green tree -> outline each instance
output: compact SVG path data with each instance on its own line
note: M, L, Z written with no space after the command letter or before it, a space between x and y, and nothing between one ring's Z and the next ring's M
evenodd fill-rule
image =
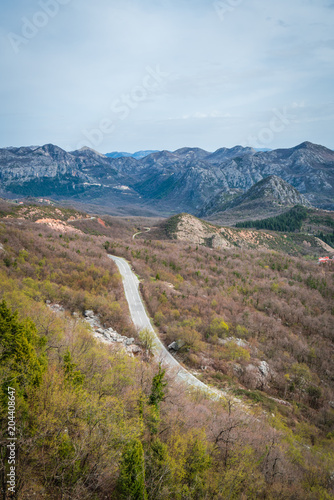
M8 385L18 388L24 393L28 386L38 386L40 382L47 365L46 357L43 351L46 341L45 337L40 337L33 322L29 319L20 322L15 311L15 314L8 308L4 300L0 304L0 368L3 381L3 391L7 392Z
M154 500L158 498L170 498L171 476L171 460L168 453L168 446L158 438L156 438L149 443L149 445L145 451L145 463L146 483L148 498Z
M142 345L147 352L149 354L153 354L154 349L156 344L155 343L155 336L153 332L147 328L145 328L139 332L139 338Z
M144 451L141 443L137 438L127 444L123 452L120 465L120 473L117 486L118 498L126 500L147 500L147 494L145 484L145 474Z
M63 358L64 364L65 380L68 382L72 385L78 387L82 385L84 381L84 375L79 371L81 370L75 370L77 364L73 363L71 354L68 348Z
M164 390L168 383L164 380L165 370L161 370L161 363L159 363L159 370L157 374L153 377L151 391L148 401L149 409L149 417L147 421L147 424L151 434L157 434L160 422L160 402L164 400L165 393Z
M164 380L165 374L165 370L161 370L161 363L159 363L159 370L157 374L153 377L152 384L151 393L149 399L149 404L156 407L158 410L160 402L164 400L164 398L165 394L164 389L167 385L167 381Z
M217 317L213 318L210 324L209 331L209 335L214 337L218 337L222 338L225 337L229 330L229 327L222 317Z
M109 250L111 243L110 245L110 241L105 241L103 245L103 246L107 252Z

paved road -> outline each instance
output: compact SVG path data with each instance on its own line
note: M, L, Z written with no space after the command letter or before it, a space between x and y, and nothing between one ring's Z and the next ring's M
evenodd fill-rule
M153 333L155 337L155 342L154 353L161 361L163 365L166 365L175 372L177 377L191 386L195 388L200 389L208 393L216 399L220 397L228 396L224 392L210 387L204 384L182 366L170 353L165 347L157 335L146 312L139 290L139 281L137 277L132 271L129 264L125 259L111 255L107 255L116 263L122 277L126 298L129 306L130 312L134 325L140 330L147 329Z
M137 235L141 234L145 231L140 231L136 233L132 236L132 239L135 239ZM143 229L147 230L144 232L148 232L152 229L150 227L146 227Z

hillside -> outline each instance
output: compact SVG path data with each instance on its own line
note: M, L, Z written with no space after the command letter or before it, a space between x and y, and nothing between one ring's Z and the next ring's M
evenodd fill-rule
M333 337L333 268L323 268L308 259L284 255L280 252L259 248L252 250L245 248L209 248L187 238L183 241L176 239L178 225L187 222L189 216L181 215L164 229L175 238L171 240L137 239L128 244L119 244L112 252L129 260L141 279L141 287L147 307L161 338L176 358L190 368L202 380L258 405L257 419L263 410L280 421L281 429L289 429L292 441L301 432L305 438L302 455L309 449L316 450L317 435L333 428L334 416L332 405ZM206 239L208 226L201 226L202 238ZM323 427L322 411L326 413L326 431ZM277 498L290 497L281 491ZM197 229L194 220L190 233Z
M332 271L307 260L264 249L210 248L189 241L132 239L132 234L148 221L92 216L62 206L22 205L0 202L0 340L0 375L2 380L0 406L1 444L7 446L8 410L8 386L13 387L15 399L18 493L19 500L39 498L83 500L126 497L133 484L147 493L148 500L248 497L307 499L330 498L333 492L331 481L334 413L330 403L333 399L333 356ZM114 263L107 257L106 250L127 258L140 278L147 309L165 346L174 344L173 355L202 381L222 389L228 394L226 399L215 401L200 393L190 393L150 355L150 338L133 329L121 280ZM191 215L172 219L164 230L172 237ZM204 239L218 233L221 229L203 222L200 235ZM0 456L0 489L4 486L7 471L5 455ZM131 483L125 481L129 471L139 473ZM193 228L198 232L201 221L192 217ZM49 224L57 219L59 226Z
M59 200L70 200L74 203L94 204L104 211L133 214L137 212L164 216L185 211L189 213L198 214L211 198L218 196L218 204L227 201L223 194L244 193L260 181L271 176L278 176L298 190L312 205L326 209L334 208L334 152L324 147L306 142L293 148L258 152L252 149L239 146L230 149L222 148L213 153L197 148L182 148L173 152L167 151L154 152L138 159L131 156L115 158L108 157L88 148L83 148L78 151L67 152L51 144L39 147L0 149L0 159L1 195L10 197L47 196Z
M138 237L143 239L174 240L182 242L187 242L194 245L201 245L218 250L228 248L254 249L256 248L280 251L293 255L308 255L314 258L328 253L329 249L325 242L320 240L316 236L305 233L292 233L282 234L278 232L268 231L260 231L256 229L243 229L228 227L221 227L195 217L189 214L179 214L161 222L157 225L151 228L149 233L143 233Z
M225 191L220 193L207 202L199 214L200 218L210 216L210 220L218 221L220 217L221 219L234 217L237 220L253 218L262 218L269 216L277 215L290 208L296 205L311 206L310 202L291 185L275 175L272 175L260 181L253 186L245 193L238 196L235 194L232 199L227 200Z
M235 227L263 229L287 232L297 232L312 235L320 239L329 245L334 246L334 213L319 210L309 209L301 206L297 206L279 216L258 220L250 220L237 223Z

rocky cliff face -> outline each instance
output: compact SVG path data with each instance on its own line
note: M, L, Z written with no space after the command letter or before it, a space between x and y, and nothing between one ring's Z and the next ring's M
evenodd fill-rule
M281 212L282 210L296 205L311 206L309 201L291 185L275 175L271 175L257 183L243 194L233 195L236 191L229 191L232 199L228 200L225 191L223 191L208 201L200 212L198 216L209 216L230 210L247 212L249 216L253 215L257 216L265 214L269 211L272 214Z
M28 196L45 196L60 195L67 197L83 193L92 186L101 188L103 186L100 180L102 178L107 181L110 188L117 184L124 179L116 169L112 167L108 158L88 148L83 149L69 153L58 147L50 144L39 147L0 149L0 175L2 192L10 192Z
M23 183L29 180L44 177L53 178L60 175L69 175L78 176L79 172L74 158L62 149L52 145L46 145L35 149L27 148L20 148L4 149L0 150L0 175L3 184L7 185L11 182L15 181Z
M0 154L0 176L3 192L19 193L23 195L45 195L60 194L64 197L84 196L89 188L90 199L105 206L116 206L121 203L152 208L159 213L187 212L198 213L208 201L216 195L224 193L228 196L246 191L259 181L273 175L278 176L296 188L315 206L334 210L334 152L326 148L309 143L304 143L294 148L262 152L239 146L230 149L224 148L212 153L196 148L183 148L174 152L165 151L155 152L140 159L131 157L109 158L88 148L69 153L56 146L48 145L41 147L1 149Z
M199 158L181 157L175 153L163 152L151 155L139 162L141 174L140 179L133 186L138 193L148 200L154 200L161 207L172 207L177 211L189 211L196 214L211 197L222 192L227 192L232 189L248 190L255 184L263 179L272 175L276 175L292 185L299 191L314 205L329 209L334 208L334 152L326 148L308 143L304 143L294 148L264 152L256 152L247 148L233 148L227 152L220 150L215 154Z

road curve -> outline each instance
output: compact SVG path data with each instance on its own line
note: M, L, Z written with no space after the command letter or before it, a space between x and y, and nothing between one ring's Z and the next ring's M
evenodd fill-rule
M154 355L158 357L162 364L175 372L177 377L181 380L194 388L202 390L210 394L210 396L216 399L220 397L226 397L227 394L217 389L208 386L199 380L181 365L170 353L163 344L156 333L146 312L139 290L139 281L136 275L133 273L129 264L125 259L111 255L108 255L116 264L122 277L125 294L129 307L132 320L135 326L140 330L147 329L154 334L155 338Z
M132 239L135 239L137 235L141 234L145 231L140 231L136 233L132 236ZM150 227L146 227L143 229L147 230L144 232L148 232L152 229Z

